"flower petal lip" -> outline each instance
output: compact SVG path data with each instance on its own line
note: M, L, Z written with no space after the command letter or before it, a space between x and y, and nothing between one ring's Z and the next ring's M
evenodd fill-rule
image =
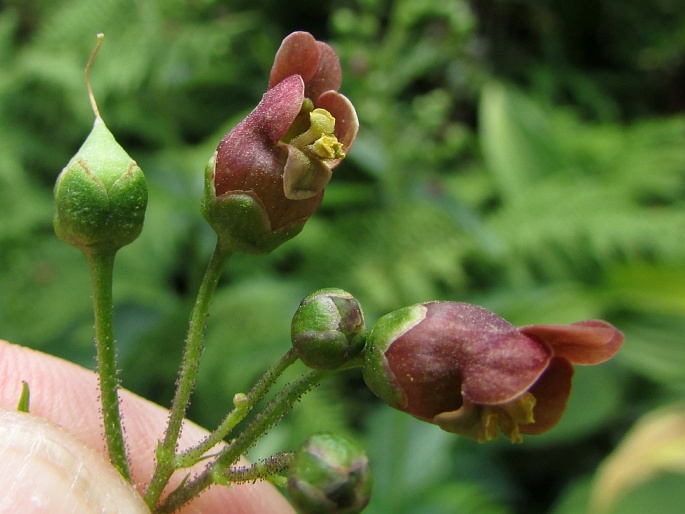
M338 92L342 82L342 68L334 49L327 44L316 40L312 35L306 32L294 32L284 39L276 55L270 76L269 89L274 88L282 81L292 75L300 75L304 83L304 97L310 99L315 107L326 109L336 120L335 134L347 153L355 139L359 126L358 118L353 105L346 97ZM328 160L326 164L332 169L336 167L342 159Z
M295 117L299 114L303 99L304 84L300 76L294 75L284 80L275 87L267 91L258 105L248 116L229 132L219 144L215 179L216 195L220 196L230 190L251 190L244 186L245 182L261 180L265 175L275 174L279 176L285 156L284 151L275 144L286 134Z
M279 139L285 135L289 127L300 111L303 99L304 85L302 78L296 74L288 77L273 88L267 91L258 105L248 116L226 135L218 146L214 180L215 190L217 198L229 193L245 193L258 199L265 208L268 214L272 230L277 230L291 223L305 220L318 207L323 197L323 191L304 200L287 200L283 195L283 179L282 174L288 158L288 151L285 145L278 143Z
M320 51L319 64L318 68L313 77L305 81L306 85L305 95L309 98L314 99L318 104L318 100L323 93L330 90L338 91L342 83L342 69L337 55L334 49L326 43L321 42L317 42Z
M623 344L624 338L623 334L610 323L600 320L590 320L564 325L530 325L519 328L519 332L538 339L549 345L556 356L564 357L574 364L585 365L592 365L602 363L614 356Z
M342 82L342 69L338 58L332 47L325 43L318 41L309 33L300 31L291 34L285 38L276 54L270 76L269 88L273 87L290 75L296 74L301 76L305 84L305 97L316 103L320 95L329 90L338 91Z
M569 361L560 357L554 357L542 375L535 383L530 390L536 401L533 413L534 423L518 423L519 434L536 435L541 434L553 428L560 420L566 409L571 390L571 380L574 373L573 367ZM445 431L479 439L479 432L481 424L481 406L466 400L460 408L454 411L439 413L430 421L439 426Z
M554 357L543 374L530 389L536 400L534 411L534 423L524 424L519 425L519 429L522 434L536 435L546 432L555 426L560 420L566 409L571 392L571 382L574 372L572 364L566 359L562 357Z
M292 200L305 200L313 197L320 196L332 175L331 166L321 160L309 158L301 151L289 145L283 145L287 152L287 159L283 169L283 190L286 198Z

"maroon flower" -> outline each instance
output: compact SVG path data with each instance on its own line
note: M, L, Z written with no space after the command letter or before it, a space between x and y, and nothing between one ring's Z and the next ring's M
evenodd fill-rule
M270 78L269 88L256 108L221 140L214 158L208 166L204 207L205 216L231 247L252 253L269 251L297 234L322 201L324 189L331 177L331 172L342 160L352 145L358 131L358 120L353 105L337 91L341 83L342 71L334 49L304 32L295 32L284 39L276 55Z
M490 311L476 305L454 302L431 302L404 308L382 317L370 332L365 349L364 378L371 390L389 404L422 420L436 424L447 431L475 438L482 442L494 439L499 429L513 441L521 441L521 434L541 434L556 425L565 410L571 388L572 364L597 364L611 358L623 343L623 334L607 322L596 320L579 322L568 325L534 325L518 328Z

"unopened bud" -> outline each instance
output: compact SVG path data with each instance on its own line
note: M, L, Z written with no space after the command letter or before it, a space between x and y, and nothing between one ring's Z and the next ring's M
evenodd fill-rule
M60 174L55 185L55 208L54 225L56 233L60 238L87 253L94 251L115 251L136 239L142 230L148 195L144 175L140 168L116 141L102 120L98 117L90 134L82 146Z
M302 514L316 514L320 513L339 514L355 514L361 512L366 506L370 499L372 479L365 451L354 441L344 436L327 433L319 433L311 436L297 451L288 474L288 490L291 500Z
M364 317L358 301L349 293L340 289L329 288L320 290L308 296L302 301L293 318L291 328L291 335L293 347L297 355L307 366L317 369L334 369L360 356L364 343Z
M114 252L136 239L142 230L148 195L146 183L142 170L116 141L100 116L89 82L89 70L103 40L101 33L95 48L86 67L86 83L95 118L94 126L82 146L59 175L54 189L55 203L54 226L57 235L66 242L81 249L85 254Z

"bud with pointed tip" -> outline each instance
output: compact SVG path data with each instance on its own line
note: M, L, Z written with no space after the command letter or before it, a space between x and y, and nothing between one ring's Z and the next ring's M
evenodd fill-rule
M98 116L89 135L81 147L59 175L54 190L55 204L54 225L57 235L66 242L77 247L87 254L109 252L114 252L136 239L142 230L148 195L144 175L140 168L116 141L102 119Z
M366 454L362 447L352 440L341 435L325 433L311 435L296 452L288 473L288 492L292 501L302 514L355 514L361 512L369 502L371 493L372 479Z
M334 369L359 357L363 348L364 338L364 317L358 301L349 293L340 289L328 288L317 291L303 299L292 320L291 331L292 344L296 354L306 365L315 369Z

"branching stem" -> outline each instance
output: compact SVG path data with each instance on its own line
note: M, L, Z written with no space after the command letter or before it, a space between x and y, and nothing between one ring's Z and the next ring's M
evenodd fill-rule
M157 454L157 462L153 476L145 494L145 501L151 509L156 505L169 479L175 470L176 450L182 424L196 381L200 360L204 347L204 331L210 303L225 264L230 256L230 252L224 250L221 245L217 244L202 281L194 307L191 315L190 322L175 393L171 406L168 425L162 442L158 445Z
M198 462L206 452L210 450L225 438L238 423L243 420L252 409L265 395L281 374L298 359L291 349L273 366L262 375L258 381L250 390L247 395L241 395L240 400L234 400L235 408L227 414L215 431L199 444L178 455L177 462L177 467L189 467Z
M312 370L306 373L296 381L289 384L276 395L244 430L240 435L224 448L215 460L211 463L196 477L185 483L170 494L168 498L159 506L158 513L170 513L175 511L212 484L224 482L230 476L232 467L238 460L265 432L282 418L304 394L335 371Z

